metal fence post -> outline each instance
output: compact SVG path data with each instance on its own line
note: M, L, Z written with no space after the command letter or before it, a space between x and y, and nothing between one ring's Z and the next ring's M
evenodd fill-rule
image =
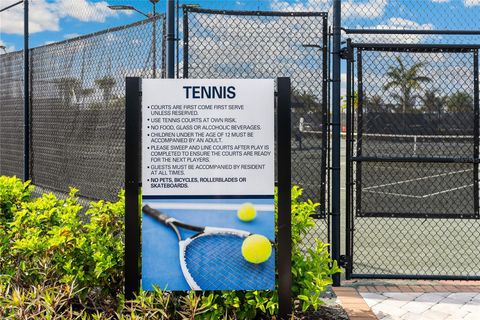
M183 13L183 74L182 78L188 78L188 74L189 56L188 58L189 52L189 34L188 13L188 9L183 8Z
M125 299L134 299L136 293L138 293L140 286L141 273L139 263L141 247L140 242L141 237L140 224L140 208L139 197L141 178L141 148L139 142L141 139L141 78L126 77L126 98L125 121L125 263L124 267L125 279Z
M24 0L24 62L24 128L24 181L30 180L30 86L29 53L29 0Z
M474 49L473 54L474 62L473 60L474 72L474 153L473 157L475 160L478 159L479 153L479 148L480 140L479 135L480 131L479 124L480 117L479 102L479 63L478 59L479 55L478 53L478 49ZM477 161L475 161L474 166L474 177L473 181L474 185L474 213L477 217L479 214L479 165Z
M340 45L341 47L341 0L333 0L333 24L332 69L332 146L332 235L332 258L338 262L340 259L340 218L340 186L341 182L340 171L341 144L340 125L341 84L340 80L341 66ZM340 286L340 275L336 273L333 277L333 286Z
M175 0L168 0L167 5L167 12L166 16L167 22L167 34L166 38L167 42L167 51L166 55L167 57L167 78L174 78L175 70Z
M156 29L157 25L156 12L156 4L157 3L153 2L153 6L152 27L152 42L153 51L152 58L153 62L152 64L153 74L153 78L157 78L157 44Z
M354 103L352 99L353 56L351 44L351 39L347 39L347 55L348 53L346 76L347 81L346 86L346 107L347 111L346 118L346 176L345 187L346 193L345 198L346 218L346 232L345 236L346 246L347 265L346 270L346 279L349 280L352 272L352 266L351 262L352 256L352 234L351 236L353 222L351 206L352 186L352 168L351 157L353 137L352 116L354 114L352 111Z
M279 282L278 286L279 304L279 313L278 318L284 320L289 319L292 312L292 284L291 261L291 156L291 83L290 78L283 78L278 78L278 92L277 123L278 133L277 137L278 151L278 232L277 236L278 246L278 266Z

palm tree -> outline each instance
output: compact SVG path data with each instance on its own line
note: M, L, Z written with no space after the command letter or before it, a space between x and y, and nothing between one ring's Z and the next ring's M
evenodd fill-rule
M447 111L449 112L468 113L472 113L473 111L473 99L471 95L466 92L460 92L460 91L453 94L449 97L447 99Z
M426 113L431 113L436 114L439 116L443 113L445 104L447 99L446 97L437 95L437 90L426 90L423 96L420 97L421 100L423 104L423 106L422 110Z
M386 112L385 108L385 104L381 96L377 95L370 96L372 97L366 96L365 98L365 102L366 112Z
M430 77L423 76L419 74L421 69L424 65L424 63L418 63L414 64L410 67L406 66L400 57L395 57L399 66L390 66L387 72L390 81L385 84L384 90L389 90L393 88L398 88L400 93L393 93L392 96L399 102L402 113L410 112L414 110L416 100L417 96L414 92L414 90L419 88L422 83L431 81Z

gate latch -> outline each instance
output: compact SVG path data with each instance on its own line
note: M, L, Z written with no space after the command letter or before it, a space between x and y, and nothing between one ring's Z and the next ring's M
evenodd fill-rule
M349 47L342 47L340 51L340 57L343 59L347 60L351 60L353 59L353 55L352 52Z

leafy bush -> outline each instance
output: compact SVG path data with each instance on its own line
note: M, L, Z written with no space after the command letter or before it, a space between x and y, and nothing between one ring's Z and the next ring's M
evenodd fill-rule
M77 287L84 288L79 298L97 301L114 303L115 297L123 291L123 274L124 196L122 191L119 195L119 201L114 203L102 201L92 202L83 217L80 213L82 207L75 196L76 190L72 188L67 198L63 200L52 194L45 194L35 199L26 199L13 210L13 215L5 223L7 227L5 234L0 234L3 251L0 267L0 274L10 277L13 284L22 288L76 283Z
M113 203L104 201L92 202L82 215L82 207L75 196L76 190L72 189L66 199L58 199L54 194L45 194L38 198L30 198L32 187L16 178L0 177L0 311L0 318L39 319L58 319L79 319L143 319L154 318L177 319L248 319L273 316L278 312L278 299L276 291L239 291L172 293L159 290L152 292L141 292L134 301L123 301L124 205L124 193L120 192L118 201ZM331 282L331 275L340 271L336 263L331 260L326 245L318 241L313 248L308 248L302 241L316 222L311 216L318 204L311 201L299 201L303 190L295 186L292 190L292 271L294 284L292 291L302 310L317 309L322 302L320 296Z
M13 177L0 176L0 278L2 275L6 267L9 256L8 254L10 250L9 233L9 224L12 220L14 211L25 201L29 199L33 188L30 185L30 181L23 183L20 179Z
M0 176L0 228L1 226L5 227L7 222L11 221L13 215L13 211L24 201L30 198L30 196L32 189L30 185L30 181L23 183L19 178L13 177Z
M332 284L331 275L342 272L335 261L332 260L328 251L329 244L325 244L317 239L314 246L310 246L305 250L306 245L303 240L308 236L309 232L315 225L315 220L311 217L315 212L315 208L319 206L319 203L314 203L310 200L304 201L299 201L303 190L297 186L293 186L291 195L292 199L292 280L293 285L292 290L294 297L301 301L301 308L303 312L312 307L315 311L323 302L320 298L321 294L326 291L328 285Z

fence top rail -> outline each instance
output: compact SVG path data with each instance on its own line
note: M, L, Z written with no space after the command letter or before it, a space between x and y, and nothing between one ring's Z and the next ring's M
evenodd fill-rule
M480 44L422 44L414 43L416 44L393 43L355 43L351 42L351 47L356 48L360 50L371 51L384 51L417 52L474 52L480 50Z
M181 6L187 12L197 13L212 14L220 15L245 16L269 16L292 17L328 17L328 12L298 12L276 11L250 11L228 10L223 10L202 8L198 8L187 6Z
M16 54L17 55L22 55L23 57L23 50L18 50L16 51L8 52L0 54L0 61L4 60L2 59L14 58Z
M95 32L64 40L43 45L35 47L29 49L34 50L44 48L61 44L65 44L76 41L87 39L105 34L106 34L123 30L133 27L146 24L152 21L153 18L148 18L128 24L115 27L109 28ZM165 14L161 14L157 13L155 20L165 19ZM23 50L20 50L12 52L6 53L5 55L19 52L23 52Z

